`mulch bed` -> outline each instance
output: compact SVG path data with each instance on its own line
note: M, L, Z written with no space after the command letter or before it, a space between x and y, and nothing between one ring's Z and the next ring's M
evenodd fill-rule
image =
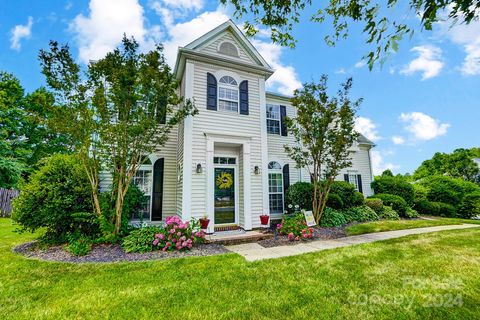
M267 248L271 247L282 246L295 245L299 243L317 240L325 240L341 238L347 236L345 230L348 225L341 227L331 227L327 228L323 227L314 227L314 237L307 239L303 239L299 241L289 241L287 236L279 234L271 238L259 241L257 242L262 246Z
M180 251L168 252L156 251L145 253L126 253L119 244L111 245L98 245L94 246L89 254L79 257L73 256L65 250L65 246L54 246L44 249L38 247L38 241L32 241L15 247L12 251L23 255L27 257L50 261L54 261L76 263L101 263L110 262L158 260L196 256L208 256L221 254L230 252L224 246L215 244L204 244L194 247L189 251Z

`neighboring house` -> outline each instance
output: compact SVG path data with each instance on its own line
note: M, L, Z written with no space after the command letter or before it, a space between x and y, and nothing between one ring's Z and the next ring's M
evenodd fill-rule
M294 117L296 112L289 102L290 97L265 91L265 81L275 72L232 21L228 21L179 50L174 73L180 83L181 96L194 100L199 112L193 117L186 118L172 134L166 145L155 154L149 156L149 162L143 164L133 180L145 193L149 199L141 218L147 221L161 221L165 216L177 214L184 220L208 216L211 221L208 232L213 232L216 227L237 226L246 230L260 227L260 214L269 214L274 218L279 218L284 211L284 195L289 185L299 181L310 181L308 170L295 168L295 163L286 155L283 145L294 142L293 137L287 133L284 121L285 116ZM370 185L372 178L370 151L374 144L362 135L353 147L353 166L340 174L338 179L348 181L366 196L373 194ZM109 184L107 179L101 184L104 188Z

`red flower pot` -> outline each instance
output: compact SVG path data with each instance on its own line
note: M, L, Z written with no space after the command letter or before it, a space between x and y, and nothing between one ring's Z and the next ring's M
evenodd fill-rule
M269 221L269 216L267 215L261 215L260 217L261 225L267 225Z
M207 229L210 221L208 218L202 218L200 219L199 220L201 225L201 229Z

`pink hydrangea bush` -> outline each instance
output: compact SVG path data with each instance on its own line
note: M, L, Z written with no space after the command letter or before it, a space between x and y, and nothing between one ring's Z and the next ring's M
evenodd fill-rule
M153 245L154 249L165 251L184 250L188 250L192 248L194 244L205 242L205 233L198 227L198 223L196 221L184 222L177 216L170 216L166 218L162 231L154 235Z
M277 225L277 231L281 234L286 235L289 241L298 241L302 239L311 239L314 235L314 229L307 226L305 219L303 214L294 214L296 215L287 216L281 221L283 222Z

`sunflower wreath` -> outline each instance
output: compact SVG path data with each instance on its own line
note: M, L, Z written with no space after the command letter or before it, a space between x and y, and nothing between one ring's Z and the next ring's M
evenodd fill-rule
M233 183L233 178L231 174L226 172L222 172L217 176L216 181L217 186L221 189L227 189L231 187Z

